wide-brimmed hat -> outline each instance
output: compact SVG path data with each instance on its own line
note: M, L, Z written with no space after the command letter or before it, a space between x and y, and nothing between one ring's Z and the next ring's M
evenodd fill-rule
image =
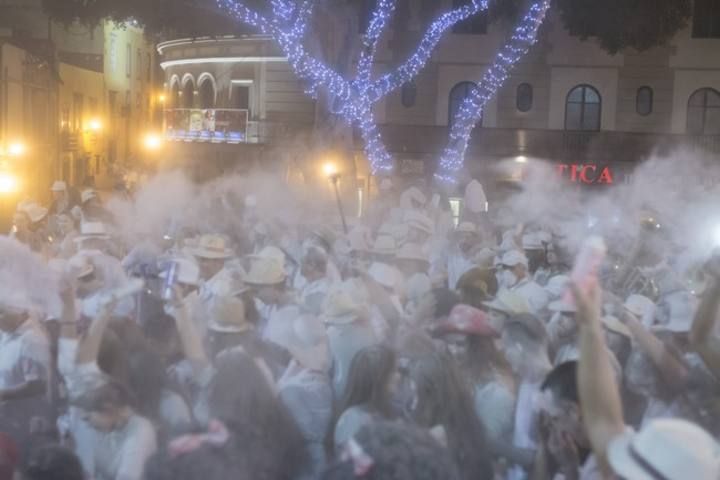
M459 333L468 335L487 336L498 336L499 334L491 324L488 315L484 312L476 308L466 305L461 304L454 307L446 320L436 329L440 333Z
M483 302L483 304L489 308L511 315L516 314L529 313L531 309L526 299L515 292L505 289L500 289L493 301Z
M435 230L435 226L432 220L428 216L416 211L407 211L404 216L404 221L408 228L413 228L421 231L429 235L433 235Z
M53 192L63 192L67 191L67 186L66 182L59 180L54 182L51 188L52 193Z
M399 260L407 260L420 261L424 262L429 263L428 255L424 252L422 246L412 243L404 243L397 252L396 257Z
M221 295L215 295L208 301L208 329L215 332L222 333L241 333L249 330L253 327L247 320L245 314L245 306L243 300L237 296Z
M275 258L263 257L257 257L251 261L250 268L244 279L246 284L258 286L267 286L283 284L286 279L286 273L284 269L284 265Z
M477 234L478 232L477 226L474 223L470 222L462 222L455 228L455 233Z
M309 369L319 371L326 371L329 365L329 349L327 335L325 325L321 319L312 315L301 315L293 321L292 330L291 334L292 338L287 347L292 356L302 365Z
M604 316L602 319L603 326L608 330L615 333L619 334L628 338L632 338L632 334L629 328L624 324L617 318L613 316Z
M528 260L526 256L521 252L517 250L510 250L503 255L500 261L501 265L509 267L514 267L518 265L524 265L526 268L528 265Z
M354 300L348 290L350 284L346 287L342 286L338 286L332 289L327 295L323 304L323 321L328 324L347 324L352 323L360 317L363 311L361 306Z
M97 198L97 192L93 189L86 189L81 192L81 203L85 203L90 200L94 198Z
M95 221L89 221L85 222L82 222L80 226L80 235L72 239L76 242L80 242L93 239L98 240L109 240L111 237L104 223Z
M614 472L624 478L635 480L681 480L700 479L715 480L720 478L720 446L711 435L698 426L688 421L677 419L658 419L650 421L639 433L629 431L611 441L608 450L608 460Z
M372 250L372 254L392 256L396 254L397 250L397 246L394 237L389 235L379 235L375 240Z
M227 240L224 236L215 234L207 234L199 237L199 238L194 246L188 248L187 251L195 257L207 259L225 259L233 257L234 253L228 244Z
M18 205L17 211L25 213L28 217L32 223L36 223L44 219L47 215L49 210L35 202L24 202Z
M247 256L252 260L257 259L269 259L274 260L284 265L286 261L286 255L284 251L277 247L273 246L268 246L263 248L259 253Z

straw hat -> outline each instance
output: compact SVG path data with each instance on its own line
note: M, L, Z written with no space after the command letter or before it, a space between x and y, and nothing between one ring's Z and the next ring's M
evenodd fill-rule
M494 310L509 314L509 315L527 313L531 312L527 300L515 292L505 289L498 290L498 292L494 300L487 302L483 302L483 305Z
M67 191L67 186L66 182L59 180L54 182L51 188L52 193L53 192L63 192Z
M358 319L362 312L361 306L355 301L346 288L339 287L330 291L325 300L323 306L323 319L326 324L348 324L352 323Z
M252 261L249 271L244 279L245 283L252 285L262 286L263 285L267 286L283 284L286 279L286 275L283 264L274 258L258 257Z
M396 243L394 237L387 235L379 235L375 240L374 245L373 243L372 253L379 255L387 255L391 256L396 254L397 248Z
M85 203L90 200L94 198L97 198L97 193L95 190L91 189L86 189L81 192L81 203Z
M102 222L91 222L82 222L80 228L80 235L74 238L74 242L80 242L93 239L102 240L108 240L111 238L109 233L106 228L105 224Z
M48 209L40 205L35 202L24 202L19 205L17 210L26 214L32 223L36 223L42 220L46 217L48 213Z
M396 255L398 260L409 260L420 261L424 262L429 263L428 257L423 251L422 246L412 243L406 243L401 246Z
M608 447L608 460L615 473L625 478L636 480L653 480L661 478L666 480L713 479L720 478L720 446L711 435L698 426L685 420L675 419L657 419L651 421L638 433L629 431L613 440Z
M485 336L498 336L499 332L493 328L486 313L476 308L463 304L454 306L449 316L438 328L438 332L443 333L458 333L470 335Z
M213 259L226 259L234 256L233 252L228 246L226 238L220 235L214 234L205 234L207 235L202 235L194 246L187 249L189 253L198 258Z
M252 327L245 317L245 306L243 300L235 296L215 295L209 300L208 311L209 318L208 325L208 329L215 332L222 333L241 333L250 330Z
M524 254L519 251L515 250L510 250L501 257L500 264L505 266L512 267L519 265L524 265L526 268L528 265L528 259Z
M292 356L302 365L309 369L317 371L326 371L329 366L329 349L327 335L325 326L320 318L310 315L302 315L295 319L292 326L291 336L292 338L287 347Z

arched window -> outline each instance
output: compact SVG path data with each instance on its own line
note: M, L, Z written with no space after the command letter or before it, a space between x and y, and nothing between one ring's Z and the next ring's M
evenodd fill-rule
M183 86L182 95L182 104L183 108L189 109L194 108L195 92L195 83L191 80L187 80Z
M601 124L601 98L599 93L594 87L587 85L581 85L572 89L567 96L566 103L565 129L579 131L596 131L600 130Z
M180 108L180 86L179 82L174 82L172 85L170 95L169 103L170 107L175 108Z
M533 103L533 89L531 85L527 83L521 83L517 88L516 99L516 103L517 109L521 112L527 112L532 109Z
M200 100L200 109L211 109L215 107L215 88L213 83L210 78L206 78L201 81L199 90Z
M416 85L413 81L405 83L402 87L401 94L401 102L404 107L409 108L413 107L416 103L417 89Z
M463 102L470 94L476 86L476 83L466 81L465 82L461 82L455 85L450 92L449 97L449 105L448 124L451 128L454 123L455 117Z
M720 92L711 88L702 88L693 93L690 97L688 104L687 133L697 135L720 135Z
M653 89L647 86L643 86L637 90L636 99L636 111L639 115L643 116L647 116L651 114L653 110L653 104L654 94Z

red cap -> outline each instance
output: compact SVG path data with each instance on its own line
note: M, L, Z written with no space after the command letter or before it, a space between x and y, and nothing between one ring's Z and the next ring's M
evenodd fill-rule
M493 328L486 313L478 309L468 305L461 304L454 307L446 321L441 324L438 331L442 333L460 333L468 335L489 336L499 336L499 332Z

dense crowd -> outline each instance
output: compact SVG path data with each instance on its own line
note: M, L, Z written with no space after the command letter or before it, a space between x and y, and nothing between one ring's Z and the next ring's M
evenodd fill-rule
M364 218L351 220L348 232L323 217L293 222L260 211L256 195L216 199L234 214L214 223L175 225L164 234L131 241L99 193L89 188L74 196L63 181L52 185L54 201L48 208L28 200L17 205L13 231L0 242L0 479L53 480L266 480L347 479L426 480L543 479L720 480L720 256L707 251L707 262L691 273L678 268L672 257L678 253L654 226L639 229L631 249L591 236L573 249L564 244L562 227L543 221L509 224L488 213L483 187L474 181L467 187L463 211L454 214L446 197L416 188L399 189L386 179Z

